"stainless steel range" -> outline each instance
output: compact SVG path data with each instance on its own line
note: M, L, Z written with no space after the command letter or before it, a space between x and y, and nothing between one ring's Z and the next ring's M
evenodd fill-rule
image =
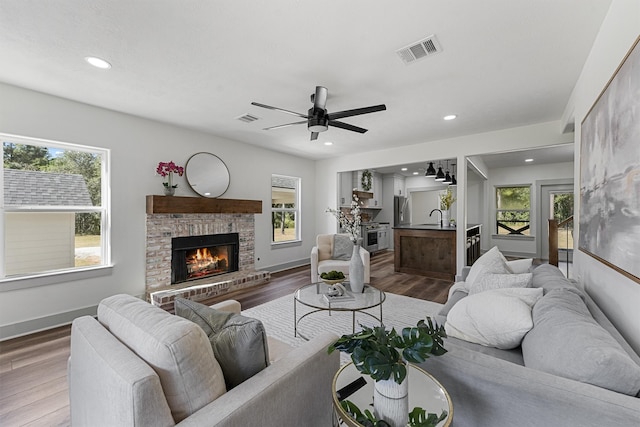
M361 234L363 241L361 246L371 253L382 250L387 249L389 245L390 226L389 223L382 223L370 222L361 224Z

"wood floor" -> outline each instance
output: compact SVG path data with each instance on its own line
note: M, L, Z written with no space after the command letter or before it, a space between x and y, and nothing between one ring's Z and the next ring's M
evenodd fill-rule
M6 341L0 343L0 427L25 426L70 426L68 390L66 377L67 371L67 361L70 350L70 325ZM384 252L371 256L371 285L388 292L442 303L446 301L448 290L453 283L447 281L393 272L393 252ZM307 266L272 274L271 283L234 292L208 302L213 304L216 300L233 298L241 302L244 310L292 293L295 289L309 282L310 270Z

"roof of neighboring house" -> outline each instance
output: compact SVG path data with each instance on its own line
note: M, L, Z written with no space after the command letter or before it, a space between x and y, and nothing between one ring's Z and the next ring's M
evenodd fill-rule
M4 198L5 206L21 206L25 205L50 206L93 206L87 186L83 176L76 174L69 174L22 170L4 169Z

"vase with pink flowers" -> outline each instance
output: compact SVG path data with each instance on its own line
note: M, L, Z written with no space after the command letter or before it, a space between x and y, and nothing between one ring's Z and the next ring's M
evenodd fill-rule
M178 176L182 176L184 172L184 168L175 164L172 160L169 162L159 162L156 171L157 174L163 177L164 181L163 180L164 191L165 195L169 196L173 196L178 185L179 184L174 184L173 177L174 174L177 174Z

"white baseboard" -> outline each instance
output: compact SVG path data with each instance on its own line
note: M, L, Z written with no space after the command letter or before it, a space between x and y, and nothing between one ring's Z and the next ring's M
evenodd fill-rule
M95 305L66 312L29 320L8 325L0 326L0 341L18 337L53 328L69 324L76 318L85 315L96 316L97 312L97 305Z

